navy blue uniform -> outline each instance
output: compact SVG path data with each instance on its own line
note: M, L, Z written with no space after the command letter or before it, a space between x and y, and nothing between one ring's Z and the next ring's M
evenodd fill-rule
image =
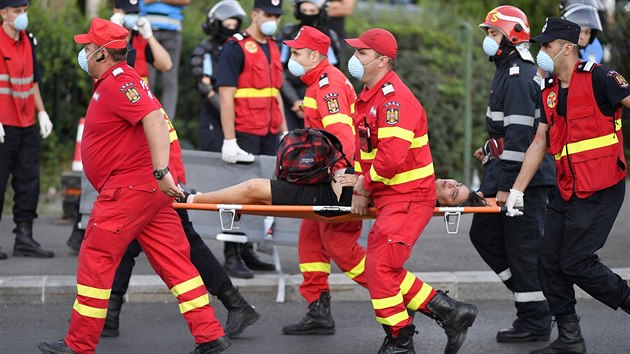
M518 218L511 218L501 214L474 214L470 232L471 241L484 260L514 294L517 317L512 326L517 330L539 334L549 334L551 327L551 318L549 314L547 302L541 290L537 272L537 257L544 226L544 216L547 199L548 188L555 184L555 170L552 157L548 154L525 193L525 215ZM494 197L498 191L509 191L520 170L525 153L535 135L540 116L540 80L533 64L524 60L515 51L506 57L495 58L496 72L492 83L486 117L486 125L489 137L503 141L503 150L499 157L487 161L484 165L483 179L480 190L487 197Z

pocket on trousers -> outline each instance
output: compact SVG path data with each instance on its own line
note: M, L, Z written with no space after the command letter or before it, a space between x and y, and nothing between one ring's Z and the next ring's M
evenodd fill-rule
M404 264L409 257L411 252L411 245L406 237L398 235L392 235L388 237L387 242L389 250L389 264L391 268L402 268Z

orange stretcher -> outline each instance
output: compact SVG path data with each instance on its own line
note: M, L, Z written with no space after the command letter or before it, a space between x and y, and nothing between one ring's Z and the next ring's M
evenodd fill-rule
M306 219L331 223L336 223L367 219L374 219L376 215L376 209L372 206L369 215L363 216L351 214L351 208L347 206L312 206L290 205L263 205L229 204L185 203L174 203L173 208L178 209L201 210L219 212L222 230L227 231L237 229L241 215L251 215ZM448 233L457 233L461 214L474 213L497 213L506 212L506 208L497 206L494 198L486 198L488 206L478 207L435 207L434 214L442 217L443 215Z

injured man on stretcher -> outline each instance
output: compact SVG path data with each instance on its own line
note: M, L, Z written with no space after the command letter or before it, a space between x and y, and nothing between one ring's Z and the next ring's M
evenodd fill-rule
M332 182L312 185L295 184L287 181L256 178L245 181L236 185L210 192L192 194L186 191L184 197L177 202L216 204L245 204L268 205L312 205L335 206L351 206L353 188L358 178L349 168L347 174L343 169L335 172ZM452 179L436 179L437 206L487 206L486 201L475 192L471 191L467 186Z

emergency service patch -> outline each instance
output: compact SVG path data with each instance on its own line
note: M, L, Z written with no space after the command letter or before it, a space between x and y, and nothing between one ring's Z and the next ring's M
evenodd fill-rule
M245 44L245 48L248 52L253 54L257 52L258 50L258 46L254 43L250 41Z
M340 110L338 99L338 94L336 93L330 93L326 95L325 94L324 99L329 113L333 114L339 112Z
M548 107L554 109L557 103L557 97L556 93L552 91L548 94L546 99Z
M139 101L141 97L141 96L137 89L133 86L131 86L124 91L125 95L131 103L135 103Z
M613 70L612 70L607 73L607 77L612 77L616 82L619 87L624 89L628 88L629 85L627 81L622 75L617 72Z
M398 123L399 119L399 109L397 108L391 107L386 110L386 123L391 125L396 124Z
M520 67L516 64L513 65L513 66L509 68L509 76L512 77L519 76L520 74Z

